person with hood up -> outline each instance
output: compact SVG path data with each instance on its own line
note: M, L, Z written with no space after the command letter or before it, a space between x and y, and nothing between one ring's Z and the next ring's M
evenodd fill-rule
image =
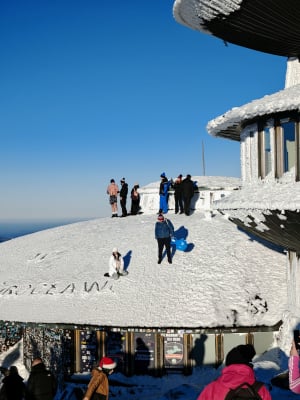
M171 251L171 238L174 234L174 227L170 220L166 219L163 214L159 214L155 226L155 237L157 241L158 245L158 264L161 264L162 259L162 255L164 247L166 248L166 251L169 264L172 264Z
M244 383L247 388L247 384L252 385L256 382L255 374L253 369L252 360L256 353L254 347L249 344L244 345L240 345L232 349L227 355L224 367L219 378L207 385L198 397L197 400L224 400L229 391L236 388ZM258 389L258 393L262 400L271 400L271 395L265 385L261 384Z
M109 385L108 376L112 374L116 366L116 364L111 358L107 357L103 357L100 361L99 366L94 368L91 373L92 376L88 385L88 387L83 400L108 400L109 396Z
M112 277L114 279L118 279L120 275L124 276L128 274L128 272L124 270L124 260L123 258L116 247L114 247L112 251L112 253L109 260L109 272L104 275Z

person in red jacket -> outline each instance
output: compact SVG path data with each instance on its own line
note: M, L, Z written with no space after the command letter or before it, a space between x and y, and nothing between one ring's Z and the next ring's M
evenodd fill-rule
M251 362L256 353L254 347L249 344L244 345L240 345L232 349L227 355L224 367L219 378L207 385L198 397L197 400L224 400L228 392L233 389L244 383L247 383L252 386L256 380L252 364ZM271 400L271 395L265 385L263 385L259 388L258 392L262 400Z

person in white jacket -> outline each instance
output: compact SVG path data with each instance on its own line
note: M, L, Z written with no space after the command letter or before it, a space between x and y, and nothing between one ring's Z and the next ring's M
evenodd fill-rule
M109 270L108 275L114 279L118 279L120 275L124 275L123 276L128 274L128 272L124 270L124 260L123 258L116 247L112 249L112 255L110 256L109 263Z

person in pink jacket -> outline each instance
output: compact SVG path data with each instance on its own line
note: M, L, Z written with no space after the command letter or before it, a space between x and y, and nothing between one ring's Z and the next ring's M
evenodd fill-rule
M254 347L249 344L245 345L240 345L232 349L227 355L224 367L219 378L207 385L198 397L197 400L224 400L230 389L233 389L246 382L252 386L256 380L252 364L251 362L256 353ZM265 385L263 385L259 388L258 392L262 400L271 400L271 395Z
M300 394L300 383L299 362L299 354L297 349L296 348L295 342L293 339L292 346L290 351L290 355L288 363L289 371L289 387L291 391L295 393Z

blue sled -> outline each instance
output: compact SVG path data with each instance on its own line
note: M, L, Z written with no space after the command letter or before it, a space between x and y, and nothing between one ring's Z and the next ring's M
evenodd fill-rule
M172 238L171 241L171 245L175 245L177 250L184 251L186 250L188 245L185 239L180 239Z

